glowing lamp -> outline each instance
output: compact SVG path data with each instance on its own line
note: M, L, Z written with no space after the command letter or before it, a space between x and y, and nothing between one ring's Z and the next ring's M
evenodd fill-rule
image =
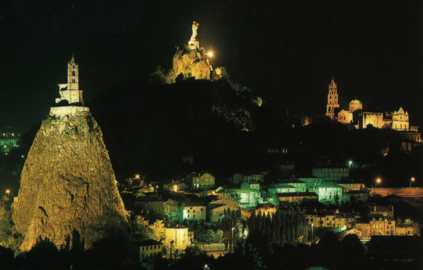
M6 195L8 195L12 192L11 191L10 189L6 189L5 192Z
M416 180L416 178L415 177L411 177L410 180L410 181L414 183Z
M206 53L206 55L208 58L213 59L215 56L215 52L212 50L208 50Z
M377 177L375 181L376 183L376 184L380 185L382 183L382 179L383 178L379 177L378 178Z

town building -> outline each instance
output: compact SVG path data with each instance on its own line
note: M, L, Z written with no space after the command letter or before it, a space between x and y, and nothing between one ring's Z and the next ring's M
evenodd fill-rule
M20 134L14 131L13 129L9 128L5 128L0 131L0 154L4 155L8 155L13 149L15 149L19 148Z
M385 205L378 205L374 204L369 206L369 211L370 217L376 218L380 217L393 219L394 217L394 207L391 205L383 206Z
M230 197L237 202L239 206L243 209L254 209L262 200L261 192L260 191L256 189L246 188L231 188L225 190L226 195Z
M321 184L317 186L314 190L310 190L317 193L319 202L326 204L338 204L342 203L343 191L342 187L338 185L327 183L329 184Z
M161 242L153 240L146 240L139 243L139 255L141 260L148 258L154 257L161 256L163 252L163 245Z
M183 221L194 222L202 222L206 221L206 206L200 203L190 202L187 203L184 203L183 207L182 205L182 219Z
M171 258L175 253L183 253L190 245L191 247L192 240L192 236L189 231L188 227L166 227L165 230L165 237L163 243L164 247L166 248L167 252Z
M212 174L208 173L191 173L187 178L188 181L190 185L193 190L207 190L214 187L215 185L215 178Z
M198 243L194 246L196 247L202 252L206 254L206 255L214 258L215 259L216 259L223 256L227 254L228 250L226 248L224 243Z
M419 224L410 219L406 219L404 222L397 221L395 229L395 235L398 236L420 236L420 228Z
M348 217L344 215L342 215L338 213L320 213L316 214L307 214L306 217L307 222L314 228L312 229L330 229L335 231L338 232L344 231L353 226L354 218Z

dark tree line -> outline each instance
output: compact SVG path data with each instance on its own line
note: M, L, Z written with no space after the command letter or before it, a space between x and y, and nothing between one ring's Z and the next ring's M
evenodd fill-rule
M253 215L248 222L249 228L249 238L248 240L256 246L266 245L269 249L274 245L283 246L287 244L296 244L308 242L311 238L311 229L305 218L304 214L298 207L282 207L272 216Z

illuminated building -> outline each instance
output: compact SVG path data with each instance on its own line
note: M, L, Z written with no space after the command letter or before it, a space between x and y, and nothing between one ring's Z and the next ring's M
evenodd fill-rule
M208 256L212 257L215 259L216 259L223 256L228 252L226 248L224 243L199 243L195 245L200 251L204 253Z
M73 56L68 63L67 83L61 84L58 85L59 89L59 96L56 100L56 106L50 107L50 116L60 118L66 117L70 115L85 114L89 113L89 108L84 106L83 94L83 90L79 89L79 67L75 60Z
M259 190L246 188L238 188L240 189L232 188L234 189L229 189L224 192L228 193L226 194L235 200L241 208L246 209L251 209L256 207L258 203L262 201L262 198Z
M175 252L182 252L186 250L191 244L191 240L190 233L188 227L166 227L165 230L165 238L163 242L164 245L171 257Z
M363 112L362 115L361 127L364 128L371 127L369 126L376 128L382 128L385 126L384 115L382 112Z
M340 107L339 103L339 99L337 87L336 82L332 79L329 85L329 90L327 100L326 112L326 116L330 118L331 119L335 119L335 110Z
M161 256L163 252L163 246L160 242L153 240L144 240L146 241L142 241L139 245L139 251L140 259L143 259L152 257Z
M315 229L331 229L335 231L343 231L351 227L354 219L339 214L333 213L334 214L327 213L329 214L307 214L306 217L307 222Z
M59 98L56 99L56 103L60 103L64 101L68 104L78 104L83 105L83 91L79 87L79 65L75 62L75 58L72 56L71 60L68 62L67 83L63 84L59 84Z
M19 145L20 135L17 133L8 129L6 130L0 131L0 153L4 155L8 155L13 149L15 149L19 148Z
M396 236L420 236L420 228L419 224L409 219L408 219L401 223L399 222L396 224L395 233Z
M276 195L282 193L295 193L297 190L295 186L283 183L272 184L268 189L268 193L272 195Z
M215 178L212 174L208 173L203 173L199 174L196 173L192 174L188 177L188 178L191 185L191 188L195 190L207 190L214 187L215 185Z
M409 117L408 112L406 112L401 106L398 111L394 111L392 114L392 129L400 131L408 131L409 129Z
M343 190L341 186L333 184L321 184L316 187L313 191L317 193L319 202L326 204L338 204L342 202L343 192Z
M337 116L338 122L342 123L343 124L349 124L353 123L353 113L349 112L351 111L342 110L340 111L339 111Z
M354 227L354 228L349 231L348 230L348 234L355 234L363 241L367 241L371 238L375 236L420 236L420 229L418 223L410 220L406 220L405 222L397 221L391 218L387 217L380 217L378 218L373 218L367 222L357 222Z
M182 219L185 221L194 221L198 222L205 221L206 219L206 206L192 203L188 203L182 206Z
M351 230L346 234L351 234L351 233L355 234L363 241L368 241L373 236L393 236L395 233L395 220L388 218L379 218L377 219L373 219L368 222L357 222L352 230Z
M379 205L371 205L369 208L370 216L373 217L381 217L394 219L394 207L391 205L387 206Z

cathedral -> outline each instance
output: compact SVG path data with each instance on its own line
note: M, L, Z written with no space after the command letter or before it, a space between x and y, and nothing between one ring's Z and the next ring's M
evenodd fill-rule
M369 127L388 129L407 132L408 131L417 131L418 128L410 125L409 113L402 107L395 111L391 112L373 112L365 110L363 103L359 99L354 99L350 101L347 108L340 108L339 99L338 87L334 79L332 79L329 84L329 89L327 98L326 113L327 117L342 124L349 125L353 125L356 129L361 129Z

